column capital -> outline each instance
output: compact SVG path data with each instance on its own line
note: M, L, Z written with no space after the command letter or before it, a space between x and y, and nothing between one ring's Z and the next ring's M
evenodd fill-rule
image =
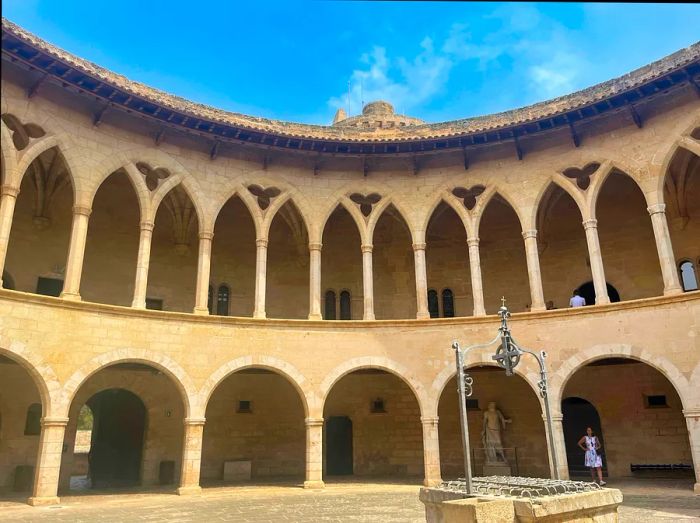
M537 236L537 230L535 229L531 229L529 230L525 230L521 232L522 236L525 240L529 238L536 238Z
M418 243L413 243L412 245L414 252L419 251L424 251L426 248L426 243L424 242L420 242Z
M324 422L324 418L316 418L308 417L310 418L305 418L305 425L308 427L318 427L323 426Z
M467 243L469 247L478 247L480 242L480 238L478 237L472 237L474 238L469 238L467 239Z
M199 239L202 240L207 240L211 241L213 239L214 233L211 231L200 231L198 235Z
M362 253L372 253L373 249L373 245L371 244L363 244L362 243L361 248Z
M204 426L206 421L206 419L202 417L203 418L184 418L182 423L186 426Z
M65 417L43 417L40 421L42 427L64 427L68 424L69 418Z
M72 209L73 215L83 215L87 217L89 217L91 213L91 208L83 206L73 206Z
M141 221L139 225L141 231L143 231L152 232L154 228L154 222L148 221Z
M420 420L422 424L427 425L438 425L439 419L440 418L436 416L434 417L427 417L421 416Z
M698 408L683 409L682 412L685 418L688 419L700 419L700 407L696 407Z
M650 216L652 216L656 214L665 214L665 211L666 205L662 203L658 203L658 204L651 205L647 207L647 210Z
M257 238L256 241L256 246L258 247L267 248L268 244L268 239L266 238Z
M0 194L3 196L10 196L16 198L18 195L20 191L19 187L17 187L7 184L3 184L0 188Z
M310 242L309 245L309 250L312 251L321 251L322 249L322 243L320 242Z
M585 230L593 229L597 229L597 219L590 219L582 221L582 224Z

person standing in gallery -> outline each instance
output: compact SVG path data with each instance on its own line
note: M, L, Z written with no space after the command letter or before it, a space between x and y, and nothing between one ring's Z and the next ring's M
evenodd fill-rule
M580 294L578 290L574 290L572 298L570 300L570 307L581 307L586 305L586 301Z
M597 470L598 482L601 486L606 485L606 483L602 477L602 459L598 451L601 447L600 441L593 431L591 427L587 427L586 434L578 441L578 445L585 453L585 466L590 469L592 479L595 483L595 475L594 470Z

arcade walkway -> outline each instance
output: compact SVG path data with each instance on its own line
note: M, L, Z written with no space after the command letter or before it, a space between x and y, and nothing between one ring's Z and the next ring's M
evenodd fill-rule
M120 522L203 521L270 522L275 521L304 522L424 523L423 508L417 497L417 485L397 484L371 484L335 483L320 492L279 486L206 488L202 497L181 497L166 493L80 495L63 497L61 506L38 508L26 506L23 500L0 502L0 521L26 522L33 521L71 522L78 521ZM700 521L700 496L695 496L689 488L693 486L689 480L630 480L616 482L613 486L622 488L626 501L621 510L621 522L640 523L665 521L683 522Z

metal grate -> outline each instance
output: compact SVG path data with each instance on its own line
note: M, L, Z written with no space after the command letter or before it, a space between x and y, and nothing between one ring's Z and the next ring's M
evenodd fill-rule
M598 484L591 482L507 476L490 476L486 477L476 477L472 479L473 495L489 495L515 497L536 498L546 496L552 496L594 491L603 489ZM444 482L436 488L444 491L465 493L466 487L465 478L460 478L456 480Z

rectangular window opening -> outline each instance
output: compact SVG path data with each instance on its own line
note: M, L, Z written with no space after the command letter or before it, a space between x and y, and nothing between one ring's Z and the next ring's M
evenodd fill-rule
M237 413L252 413L252 404L250 400L239 400L238 402Z
M645 403L647 408L665 408L669 407L666 395L645 395Z
M386 413L384 400L382 398L378 398L374 400L372 400L370 409L371 413Z

